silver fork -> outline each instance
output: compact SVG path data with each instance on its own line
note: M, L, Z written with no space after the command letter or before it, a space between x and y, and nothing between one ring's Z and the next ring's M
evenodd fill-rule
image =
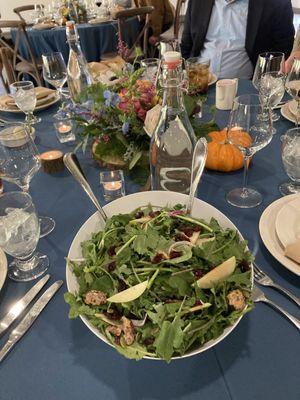
M267 298L266 297L263 291L261 291L258 287L254 285L253 288L252 294L252 298L254 302L263 302L271 306L279 311L288 319L300 330L300 320L296 318L285 310L272 301Z
M288 290L276 283L263 271L254 263L253 262L254 270L254 280L261 285L264 286L272 287L278 290L284 294L292 300L300 307L300 299L293 294Z

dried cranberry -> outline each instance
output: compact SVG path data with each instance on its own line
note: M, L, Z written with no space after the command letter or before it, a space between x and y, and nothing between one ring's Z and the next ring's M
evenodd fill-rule
M140 211L136 213L134 217L136 218L134 219L139 219L143 217L144 217L144 212Z
M201 227L197 226L197 227L184 226L186 227L181 227L180 230L181 231L187 236L190 237L192 236L194 232L199 232L201 231Z
M120 345L120 337L117 337L117 335L114 339L116 345Z
M175 235L174 240L177 242L187 239L181 234L179 233Z
M156 254L152 260L152 264L157 264L161 262L163 258L163 255L161 253L157 253L159 254Z
M116 268L116 262L114 261L110 263L107 265L107 271L109 272L113 272Z
M115 320L114 321L122 319L121 318L121 314L117 311L119 310L113 309L111 309L110 312L105 312L104 315L111 320Z
M238 265L238 269L239 267L240 269L243 273L249 271L250 269L250 267L247 261L246 260L242 260Z
M196 300L195 302L195 306L200 306L204 303L200 300Z
M162 212L158 211L151 211L149 214L149 215L151 218L155 218L157 216Z
M173 259L181 256L182 254L182 252L178 251L173 251L175 250L171 251L169 255L170 259Z
M127 287L127 286L125 282L121 280L119 280L118 291L122 291L128 288Z
M146 338L148 339L145 339L143 343L145 344L143 345L149 346L153 344L154 343L154 339L150 338Z
M202 270L200 269L194 271L194 276L197 278L201 278L204 274Z
M107 251L108 255L110 256L114 256L116 253L116 246L112 246L108 248Z

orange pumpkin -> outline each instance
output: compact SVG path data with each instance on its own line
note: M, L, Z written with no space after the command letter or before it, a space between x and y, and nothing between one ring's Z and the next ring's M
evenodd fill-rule
M228 172L237 170L243 167L243 163L244 159L243 155L237 147L229 143L227 139L227 133L225 129L221 131L213 131L208 134L211 140L208 144L208 154L206 162L206 168L213 170L220 171ZM251 137L247 132L238 130L230 133L235 136L236 143L244 147L248 147L251 143Z

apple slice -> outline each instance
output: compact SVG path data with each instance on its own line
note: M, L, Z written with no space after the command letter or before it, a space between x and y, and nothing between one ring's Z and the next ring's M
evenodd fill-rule
M142 295L145 291L147 288L148 284L148 280L131 287L112 296L107 299L108 302L117 303L123 303L130 302L136 299Z
M223 281L229 277L234 271L236 267L236 260L235 256L233 256L206 274L196 282L199 288L203 289L207 289L211 288L216 284L219 282Z

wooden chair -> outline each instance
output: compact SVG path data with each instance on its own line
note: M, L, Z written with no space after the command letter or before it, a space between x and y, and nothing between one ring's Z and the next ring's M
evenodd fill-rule
M11 20L10 21L0 20L0 47L8 48L13 51L13 70L16 71L16 77L19 81L23 75L28 75L33 78L38 85L42 87L42 80L41 76L42 64L37 62L34 55L28 36L26 29L26 25L23 21L19 21ZM4 35L2 29L16 29L16 36L14 45L12 45L6 40ZM19 50L20 42L22 37L23 38L25 45L29 55L29 61L20 55Z
M18 80L17 77L16 71L14 69L13 65L14 51L9 48L5 47L1 47L0 50L0 77L4 88L7 93L10 93L9 85L13 83Z
M33 5L26 5L14 8L13 10L18 16L22 22L25 22L25 20L21 13L25 12L35 10L37 5L32 4ZM42 4L38 4L38 5L40 8L40 10L42 10L44 9L44 5Z
M119 41L123 43L124 31L128 19L135 17L145 21L144 25L136 38L134 43L130 49L129 47L127 54L123 57L126 62L132 61L135 57L135 52L137 47L140 47L144 55L147 55L148 41L148 36L150 20L150 16L154 9L155 8L151 6L146 6L148 7L133 8L120 11L115 13L115 17L117 21L118 27L118 37ZM101 56L101 60L106 60L110 58L114 57L118 54L114 53L115 54L109 53L111 54L105 54Z
M168 30L160 35L160 41L168 43L175 40L178 40L180 35L184 20L184 15L183 17L182 11L184 7L187 0L177 0L177 5L176 3L174 22L173 26Z

